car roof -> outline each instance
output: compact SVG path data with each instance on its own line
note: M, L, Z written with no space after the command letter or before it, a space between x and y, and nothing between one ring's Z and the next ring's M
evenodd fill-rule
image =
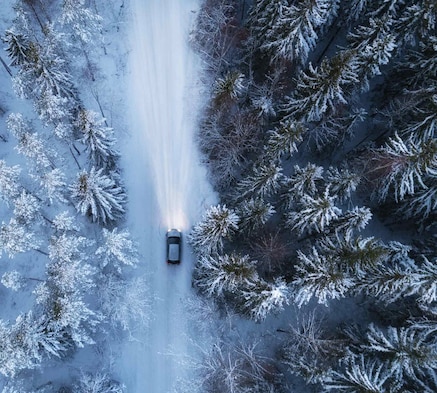
M169 247L169 252L168 259L171 261L178 261L180 257L179 252L180 254L180 249L178 244L170 244Z

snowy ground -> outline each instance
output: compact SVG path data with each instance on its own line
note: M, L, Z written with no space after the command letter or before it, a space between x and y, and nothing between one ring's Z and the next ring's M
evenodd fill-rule
M191 337L188 327L189 317L184 309L185 299L192 295L191 276L194 260L188 245L184 241L182 263L178 266L168 266L165 261L165 232L172 227L180 228L186 236L191 225L200 218L205 208L213 203L215 198L207 181L205 171L200 164L194 141L197 117L200 111L199 59L188 46L188 33L196 14L199 0L132 0L130 9L133 20L130 38L130 53L128 63L128 87L126 97L128 125L130 136L122 151L122 163L129 200L128 218L130 231L139 243L142 259L137 271L137 275L145 275L150 283L150 294L152 301L152 319L145 331L135 332L135 340L123 343L121 356L116 360L115 368L130 393L143 392L161 393L170 392L180 378L184 377L187 371L179 362L180 356L184 355Z

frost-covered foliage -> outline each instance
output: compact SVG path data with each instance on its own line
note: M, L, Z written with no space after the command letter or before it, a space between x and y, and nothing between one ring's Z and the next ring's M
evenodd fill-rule
M303 141L303 136L306 131L306 129L302 123L289 120L286 120L280 123L280 126L269 132L269 138L265 147L265 151L268 156L278 160L283 156L290 156L298 151L298 144Z
M95 374L83 372L82 373L77 383L73 389L73 393L122 393L126 392L125 386L116 381L112 380L108 374L104 373L97 373Z
M102 277L98 294L99 300L103 314L111 326L116 329L121 326L123 330L132 331L139 329L144 329L151 317L151 303L149 290L145 278L139 277L127 281L116 275L110 274Z
M68 350L68 343L66 343L61 332L55 331L51 328L50 323L45 317L36 318L31 311L26 314L18 316L14 324L9 326L0 320L1 351L2 355L0 358L0 373L11 378L20 371L27 369L37 368L43 359L49 357L60 357L64 351Z
M70 187L72 197L75 201L76 208L81 214L90 216L93 221L100 221L104 223L108 221L112 221L120 217L124 211L124 207L126 196L122 188L109 176L103 173L103 168L99 169L93 167L88 171L85 170L79 173L75 182Z
M62 14L60 20L61 23L70 27L77 38L85 43L89 42L96 37L96 33L100 31L100 22L102 21L102 17L93 12L90 8L86 7L85 0L63 0L62 5Z
M274 337L281 349L289 338L289 347L281 360L293 374L316 386L307 390L350 392L434 392L437 385L434 368L436 301L436 269L437 251L435 240L437 211L436 116L437 41L435 34L437 6L434 1L410 2L402 0L354 0L343 2L272 0L233 3L233 31L243 37L244 45L238 40L216 41L214 47L217 53L227 52L226 68L222 57L210 67L211 100L207 107L205 124L214 124L198 137L222 204L238 213L239 223L231 238L212 255L209 240L195 250L200 260L216 262L212 271L202 270L202 261L196 265L193 277L202 272L203 293L219 299L219 305L260 322L264 320L263 312L245 305L245 299L257 299L262 304L261 288L281 279L287 294L284 298L303 312L321 306L330 307L325 333L316 338L302 328L267 333L269 324L260 324L260 334ZM228 295L216 290L209 278L215 277L218 262L224 255L247 255L256 262L257 280L251 285L243 284ZM238 149L238 159L230 161L226 172L216 159L222 152L204 147L220 137L220 147L227 147L233 135L227 119L242 112L251 114L257 140L254 150ZM225 104L214 101L213 81L230 71L244 76L248 94ZM223 7L212 0L202 6L211 15ZM354 322L361 326L372 326L367 332L352 334ZM222 36L225 24L219 22L210 38ZM277 310L284 321L291 316L279 306ZM382 349L370 349L370 336ZM223 183L217 173L226 173L227 181Z
M303 71L299 74L299 78L296 83L297 85L293 95L289 97L288 101L284 104L284 109L289 116L296 117L305 121L320 121L327 114L335 114L341 106L347 104L349 96L347 90L348 87L358 82L356 66L353 53L346 52L340 53L330 60L324 60L319 67L315 67L310 63L307 71Z
M0 160L0 196L4 201L8 203L16 197L17 197L20 191L21 187L19 181L19 177L21 170L20 166L16 165L12 166L8 166L5 160Z
M113 129L105 125L105 119L103 119L95 112L91 110L83 110L85 109L79 111L75 124L81 136L81 142L85 145L91 163L98 168L113 167L118 156L118 154L115 149L115 141Z
M368 176L375 178L377 188L374 192L378 198L385 200L393 190L395 201L402 200L408 195L412 195L419 189L426 189L427 187L424 182L424 177L428 176L437 177L437 141L433 139L418 143L410 137L406 142L397 135L390 139L386 146L372 152L370 161L373 165L368 170Z
M244 197L250 195L256 195L263 197L269 196L277 191L281 185L282 175L282 168L272 161L269 165L263 165L253 168L252 174L240 181L237 187L237 192L239 196Z
M331 1L319 0L315 1L307 0L294 4L287 1L277 0L273 1L265 0L256 0L252 8L249 23L256 46L268 55L271 61L289 60L304 65L310 52L315 48L320 33L326 25L328 25L336 15L338 5L338 1Z
M111 231L103 228L102 232L103 240L102 245L96 249L96 255L101 257L103 267L109 264L113 265L121 273L121 266L135 266L138 261L138 257L136 247L130 236L130 232L126 229L120 232L115 228Z
M40 244L40 242L34 233L28 231L26 227L18 222L16 218L11 218L7 223L3 222L0 226L0 256L3 252L8 254L9 258L13 258L16 254L25 252L33 249L37 249Z
M18 271L14 270L15 271L9 271L4 273L1 278L1 283L7 288L9 288L14 291L18 291L22 287L24 283L24 279Z
M234 254L229 255L216 256L204 256L200 258L197 264L193 283L200 291L205 293L209 296L221 296L226 292L234 293L245 287L252 288L259 280L256 268L256 262L251 260L247 254L243 256Z
M268 315L278 313L283 310L285 306L289 304L290 296L290 290L286 282L282 278L278 278L272 283L261 281L257 282L253 287L249 287L243 290L242 295L244 300L243 307L245 311L252 319L258 322L265 320Z
M226 205L218 205L216 206L211 206L205 214L203 220L195 226L189 236L189 241L195 249L202 253L210 254L222 250L224 246L224 239L230 239L234 233L238 230L238 226L240 219L236 213L231 209L227 208Z

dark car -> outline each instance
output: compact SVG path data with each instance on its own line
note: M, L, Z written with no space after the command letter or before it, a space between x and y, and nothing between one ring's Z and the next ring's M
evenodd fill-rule
M167 240L167 263L172 264L179 264L181 260L181 232L176 229L169 229L166 236Z

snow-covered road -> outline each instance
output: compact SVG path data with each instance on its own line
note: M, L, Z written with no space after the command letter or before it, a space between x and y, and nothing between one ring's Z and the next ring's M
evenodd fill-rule
M142 259L137 271L138 275L145 275L150 283L152 313L149 327L135 334L136 341L123 344L121 357L115 360L117 370L129 393L167 393L187 371L179 362L179 356L186 353L190 332L187 326L189 317L183 309L184 301L191 293L191 273L194 261L187 243L183 245L182 263L178 266L167 266L165 259L165 234L168 228L176 227L182 230L185 235L192 224L200 218L205 207L213 203L214 196L206 179L205 171L200 164L194 140L194 133L200 108L199 77L199 60L188 46L188 34L199 6L199 0L131 0L131 11L133 22L131 27L129 69L129 84L127 102L131 138L122 152L122 163L129 197L128 214L130 232L139 242Z

